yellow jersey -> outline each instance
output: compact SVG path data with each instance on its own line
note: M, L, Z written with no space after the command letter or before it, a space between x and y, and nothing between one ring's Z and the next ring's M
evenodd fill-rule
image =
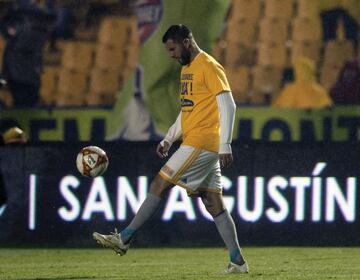
M220 93L226 91L231 91L230 87L225 74L224 68L211 56L205 52L201 51L193 60L189 65L183 66L181 71L180 96L182 117L181 121L183 137L183 144L214 152L218 152L219 148L220 130L218 105L215 97Z

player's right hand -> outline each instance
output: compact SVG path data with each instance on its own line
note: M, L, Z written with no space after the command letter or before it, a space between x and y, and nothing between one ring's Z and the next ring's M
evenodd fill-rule
M233 161L233 158L232 153L229 153L225 154L220 154L219 156L219 160L221 168L225 168L230 166Z
M159 143L156 150L157 153L160 158L164 158L168 156L168 152L170 148L170 144L166 141L163 141Z

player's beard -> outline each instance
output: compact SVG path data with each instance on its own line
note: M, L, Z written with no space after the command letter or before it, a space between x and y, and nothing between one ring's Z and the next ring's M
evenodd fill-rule
M191 55L190 51L189 51L184 48L183 49L181 53L180 58L178 60L181 65L186 65L190 64L191 60Z

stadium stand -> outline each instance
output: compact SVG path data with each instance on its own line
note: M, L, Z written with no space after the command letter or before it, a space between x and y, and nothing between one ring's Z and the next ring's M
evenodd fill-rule
M248 48L250 48L254 45L256 37L256 32L257 20L254 18L241 18L237 20L233 20L228 23L227 30L225 38L226 42L230 43L236 43L241 44Z
M70 7L74 17L73 38L57 39L55 49L49 41L44 48L44 66L41 78L42 84L40 92L42 106L61 106L111 105L114 103L116 93L120 90L125 80L137 65L139 52L139 42L137 28L137 21L129 5L130 1L109 1L96 0L92 1L80 1L66 2L65 6ZM11 106L11 96L4 88L0 94L0 102L7 106ZM1 1L1 7L8 7L12 5L11 1ZM3 53L4 41L0 36L0 52Z
M264 65L258 64L253 67L251 71L252 73L252 80L250 100L252 104L269 104L272 99L276 97L279 91L282 73L282 68L275 65Z
M6 89L0 89L0 108L5 107L12 107L13 105L13 100L10 91Z
M317 17L317 3L315 3L319 1L309 0L297 0L297 16L301 18L305 17L309 17L313 19L317 19L320 20ZM333 0L329 0L331 1Z
M51 83L51 81L55 81L56 77L56 73L46 73L52 71L50 67L45 69L44 77L49 76L49 86L53 85L58 88L52 89L55 97L55 103L57 106L84 105L84 97L88 87L88 83L87 82L90 70L93 64L94 49L95 47L94 43L82 41L67 41L64 45L61 58L61 66L60 64L58 83ZM41 90L43 100L52 100L47 96L51 93L45 93L46 90ZM41 86L43 87L47 85L46 84Z
M258 25L258 20L260 16L261 8L260 1L242 0L238 1L233 1L232 4L229 17L226 23L225 37L219 42L218 54L220 58L219 60L227 67L231 67L232 71L236 71L233 76L237 76L237 67L247 65L245 66L250 66L254 64L256 57L256 41Z
M89 105L96 105L100 104L105 105L112 105L115 100L115 96L114 92L115 92L119 89L120 79L120 72L116 71L109 68L94 68L91 72L90 79L90 92L86 96L86 103Z
M259 25L259 36L258 40L261 42L268 43L274 42L275 43L280 43L285 44L288 38L289 30L289 21L286 19L278 17L265 17L260 20Z
M3 107L11 107L13 103L12 97L8 89L4 88L1 88L0 91L0 108ZM2 54L5 48L5 42L4 38L0 36L0 55L1 53ZM0 56L0 67L2 64L3 56L1 54Z
M139 40L137 30L137 21L135 17L118 17L110 16L104 18L100 25L95 57L95 64L90 76L90 92L86 99L88 105L112 105L115 100L115 93L119 90L131 71L135 69L138 61L139 49Z
M340 65L342 66L346 60L351 58L355 56L355 52L354 47L351 41L349 40L333 40L325 44L324 48L324 64L333 64Z
M323 28L320 15L322 11L339 5L348 10L350 14L357 15L350 10L346 1L328 1L324 3L311 0L273 0L259 1L233 0L228 15L223 33L217 43L215 56L224 66L227 70L237 104L248 104L261 105L268 104L269 100L279 94L284 77L282 73L291 68L295 60L300 57L307 57L315 63L316 78L328 90L335 82L340 69L347 59L355 56L354 47L354 42L346 39L344 33L344 23L339 19L337 23L337 39L325 42L323 36ZM249 75L240 75L244 70L239 70L245 66L251 70ZM248 92L240 92L248 87ZM244 82L244 87L238 84Z
M268 18L279 18L284 19L288 22L292 18L294 11L294 4L295 2L291 0L267 0L265 4L265 17Z
M316 70L315 63L306 57L298 57L294 62L293 68L294 70L294 80L286 85L281 91L278 97L272 101L272 105L274 108L303 109L317 109L330 107L333 103L326 89L316 81Z
M61 61L62 67L70 70L75 70L81 72L88 73L90 68L92 68L93 64L93 60L95 49L95 43L84 41L68 41L65 45L63 51Z
M55 105L55 101L57 97L57 88L59 76L60 67L55 65L49 65L47 66L46 66L43 73L42 74L41 79L41 83L42 85L40 91L40 95L42 104L49 106L51 106Z
M138 61L139 49L139 42L137 30L137 22L136 17L130 16L104 15L98 21L98 26L90 27L88 31L81 25L79 31L75 30L75 38L71 40L57 42L58 51L54 52L49 49L45 50L45 65L44 72L42 76L42 83L41 96L43 105L49 106L53 105L58 106L82 106L113 105L115 100L115 95L121 88L123 83L136 66Z
M0 38L0 53L2 54L5 48L5 41L3 37L1 35ZM4 56L0 55L0 65L2 65L3 57Z
M320 73L320 84L322 85L328 90L334 85L337 79L341 69L341 66L340 66L336 64L325 64L321 66Z
M297 41L293 40L292 42L291 49L291 62L294 62L296 58L302 56L310 58L310 59L316 63L318 63L320 56L321 47L321 43L316 41Z
M268 65L272 66L283 67L284 68L287 64L287 49L285 44L280 42L261 42L258 46L258 55L257 64L262 65Z
M339 21L338 25L337 38L334 40L327 41L323 46L324 50L323 59L320 71L320 82L328 91L335 84L339 76L341 69L346 62L346 61L356 56L356 51L353 42L350 40L345 39L343 22Z
M321 33L321 29L320 22L318 21L312 20L311 18L307 17L297 16L292 22L292 39L296 41L321 41L322 34Z
M291 52L290 57L291 63L293 63L298 57L302 56L307 57L314 61L316 65L319 63L321 50L322 50L321 33L321 27L319 21L315 21L308 17L299 15L293 19L291 23Z
M252 65L256 56L256 51L255 47L248 48L240 43L232 42L227 42L229 43L225 43L226 49L225 47L225 52L224 57L225 65L234 69L238 66L241 65Z
M231 16L232 20L235 20L245 18L257 19L260 17L261 11L261 1L245 0L235 0L237 1L232 1Z
M121 49L119 50L110 45L105 45L97 44L96 48L95 61L95 67L104 69L105 68L120 72L123 67L124 67L125 61L125 49Z
M129 31L129 27L128 20L125 18L113 16L109 16L104 18L100 25L98 36L98 43L105 45L109 45L120 48L125 45L127 40Z
M241 67L237 67L233 70L228 71L227 74L230 84L232 84L232 91L234 99L236 103L248 103L249 101L248 92L250 87L249 86L250 71L249 67L245 66L239 66Z
M317 78L324 87L328 89L335 83L339 71L347 59L355 56L354 43L344 37L344 23L339 19L336 40L324 41L320 12L340 5L358 20L360 12L354 10L354 2L329 0L324 3L311 0L232 0L223 31L212 54L226 67L237 104L252 104L259 105L268 103L268 99L278 94L283 79L282 74L299 57L307 57L314 61L317 71ZM41 98L44 106L81 105L111 105L116 99L116 94L121 88L138 63L140 47L137 29L137 20L130 8L119 7L117 1L98 1L86 1L86 7L80 8L79 2L74 13L77 22L72 40L60 40L56 42L57 50L46 49L44 53L45 71L42 76ZM61 85L62 81L69 79L68 73L75 73L72 93ZM271 88L275 92L263 94L265 87L267 92ZM270 87L267 81L277 79ZM99 77L103 77L108 83L100 82ZM0 40L0 52L3 48L3 40ZM73 97L76 91L80 93L78 98ZM97 11L95 7L102 7L101 12ZM54 102L61 96L61 101Z
M85 104L85 95L88 89L88 83L89 77L88 73L85 73L76 69L61 68L59 75L58 89L57 96L55 103L58 106L79 106Z

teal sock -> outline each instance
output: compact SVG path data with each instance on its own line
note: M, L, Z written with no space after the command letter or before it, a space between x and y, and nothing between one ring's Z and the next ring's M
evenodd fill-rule
M214 221L221 236L229 252L230 260L232 262L241 265L245 262L241 253L241 250L238 241L235 225L231 216L226 209L224 211L215 217L214 216Z
M131 222L122 232L121 230L121 237L122 241L126 244L129 243L134 236L135 234L146 221L152 217L156 210L157 210L161 200L161 197L149 193L148 195L142 204L140 208Z
M135 230L128 227L126 228L122 231L121 232L121 238L124 244L127 244L131 239L133 235L134 237L135 232L136 232Z

